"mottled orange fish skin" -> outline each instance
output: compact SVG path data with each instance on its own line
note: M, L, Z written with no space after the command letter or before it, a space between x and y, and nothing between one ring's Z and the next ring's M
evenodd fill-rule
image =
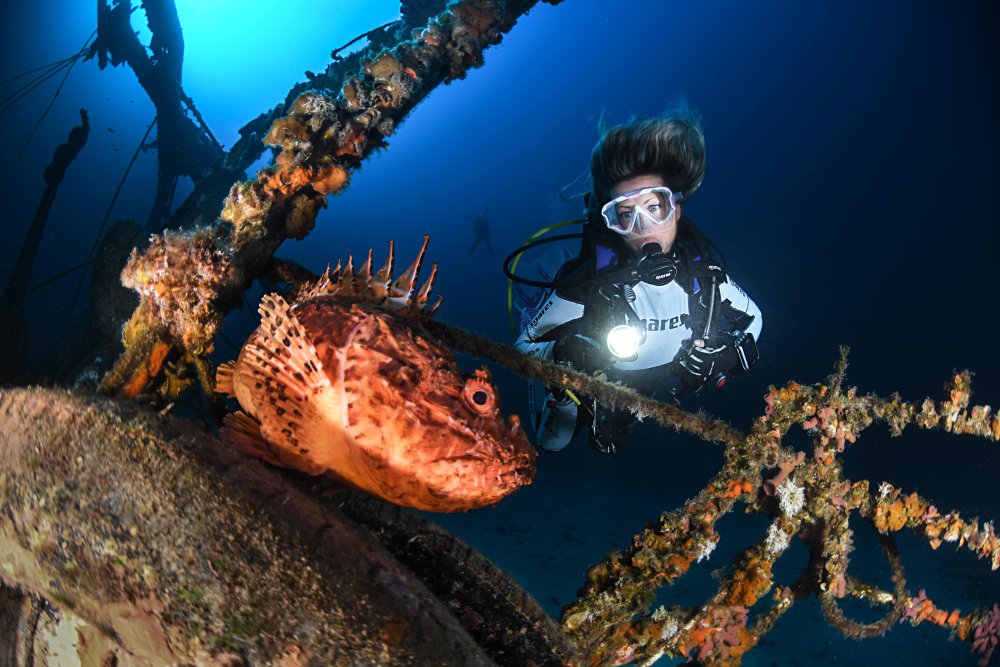
M273 414L275 407L252 386L253 378L239 369L245 358L242 352L234 376L237 396L251 394L250 405L239 403L265 425L262 431L282 464L313 474L328 474L387 501L412 508L441 512L462 511L493 504L534 479L535 453L515 418L504 421L493 395L489 405L476 408L464 394L469 381L458 368L451 350L435 342L415 317L401 317L373 305L330 296L316 296L295 305L290 309L312 347L336 399L326 401L327 409L313 416L316 422L295 430L294 442L280 430L266 426L289 416ZM248 340L246 346L261 344L267 333L258 331ZM302 441L302 432L311 434L308 441Z
M314 338L324 340L316 346L322 360L331 354L322 350L325 345L339 345L344 355L342 382L347 403L347 430L359 460L357 467L369 474L364 489L390 502L433 511L460 511L493 504L534 478L535 452L521 428L501 418L499 407L489 416L480 415L463 399L462 392L467 380L459 370L451 350L437 343L412 319L400 318L367 304L349 304L350 314L344 315L345 304L319 298L303 304L296 313Z

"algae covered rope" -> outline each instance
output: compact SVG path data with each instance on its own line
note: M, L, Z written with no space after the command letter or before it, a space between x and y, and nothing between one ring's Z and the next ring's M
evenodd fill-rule
M603 405L616 409L627 409L644 418L649 417L661 425L694 435L707 441L731 445L741 442L745 436L725 422L707 415L691 413L654 399L647 398L630 388L573 370L526 354L518 350L455 326L435 321L427 323L427 327L457 350L488 359L529 378L538 378L547 384L564 386L580 394L594 397Z

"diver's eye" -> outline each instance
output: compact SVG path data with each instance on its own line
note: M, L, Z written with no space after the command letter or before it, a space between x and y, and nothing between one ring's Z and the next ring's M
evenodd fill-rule
M467 380L462 395L464 400L468 407L478 414L484 416L488 416L496 413L496 398L492 387L489 382L480 377L472 377Z

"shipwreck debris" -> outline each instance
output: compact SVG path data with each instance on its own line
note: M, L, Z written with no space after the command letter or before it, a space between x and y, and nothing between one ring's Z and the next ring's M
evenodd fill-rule
M515 583L481 557L456 560L456 554L472 552L441 530L398 514L386 528L386 515L367 508L363 499L352 504L352 517L371 515L369 523L391 533L394 551L406 551L405 540L419 538L425 572L412 572L356 520L337 509L345 497L316 492L314 479L280 472L240 455L188 422L156 415L133 402L81 398L68 392L35 389L0 390L0 549L1 636L10 637L10 616L29 617L31 598L79 619L80 649L103 647L102 660L128 658L155 664L337 664L347 658L356 665L504 664L503 655L528 656L539 665L567 664L573 660L554 625ZM462 569L465 590L451 593L447 603L427 588L421 577L435 576L434 588L447 578ZM468 619L490 618L487 628L522 628L517 633L485 634ZM428 568L440 549L441 569ZM507 601L504 605L480 606L495 603L498 591ZM485 647L469 632L479 632Z

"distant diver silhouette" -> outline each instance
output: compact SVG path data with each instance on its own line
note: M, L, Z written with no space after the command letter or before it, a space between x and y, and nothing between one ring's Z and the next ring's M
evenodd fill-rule
M473 218L470 214L465 214L466 217L473 221L474 241L469 250L469 254L473 254L480 242L485 242L490 256L495 256L491 240L488 216L488 205L484 210L483 215Z

